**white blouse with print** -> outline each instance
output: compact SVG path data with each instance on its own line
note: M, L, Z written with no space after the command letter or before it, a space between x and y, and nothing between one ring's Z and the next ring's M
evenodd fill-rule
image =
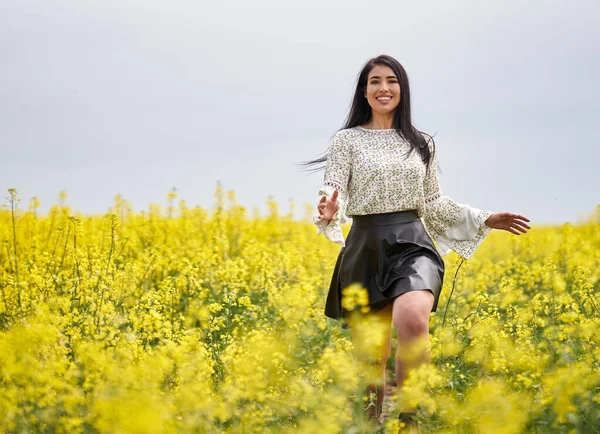
M324 233L328 239L344 246L345 242L340 226L348 220L348 216L384 213L416 209L428 233L435 242L442 256L453 251L468 260L483 240L492 230L484 223L493 212L457 203L442 193L439 183L437 153L433 156L428 174L419 154L416 150L406 159L410 146L394 129L374 130L358 126L338 131L333 138L326 165L323 184L319 192L319 200L324 196L330 197L336 188L338 189L338 209L331 220L321 220L316 215L313 219L318 228L318 234ZM425 136L431 149L431 137Z

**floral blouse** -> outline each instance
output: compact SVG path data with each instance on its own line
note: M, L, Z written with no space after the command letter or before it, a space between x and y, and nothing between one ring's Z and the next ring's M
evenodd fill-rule
M457 203L442 193L439 183L437 152L433 157L428 173L419 153L415 150L406 158L410 146L394 129L374 130L359 126L338 131L333 138L325 169L323 184L319 191L318 202L324 195L328 197L338 188L338 210L330 221L313 218L319 235L323 233L330 240L344 246L345 242L340 226L353 216L416 209L428 233L435 242L442 256L453 251L468 260L483 240L492 230L484 223L493 212ZM431 149L431 137L424 135Z

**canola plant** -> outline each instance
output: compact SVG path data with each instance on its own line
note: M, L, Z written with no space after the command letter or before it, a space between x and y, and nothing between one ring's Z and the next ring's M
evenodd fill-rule
M148 211L136 212L119 195L106 216L88 216L75 212L65 204L65 196L42 217L38 212L39 202L34 197L26 208L12 188L0 213L0 433L328 433L395 432L399 424L392 411L382 427L366 418L365 369L357 360L349 331L323 315L325 298L339 246L319 236L308 217L301 221L280 213L276 202L270 198L268 215L251 214L218 185L213 209L192 208L171 191L165 205L152 205ZM445 257L446 277L438 309L430 318L431 363L414 370L393 401L419 405L423 433L600 433L600 213L596 212L586 223L536 228L521 237L494 231L468 262L453 253ZM344 302L360 315L366 302L364 290L354 285L346 291ZM389 376L393 376L393 360L388 360Z

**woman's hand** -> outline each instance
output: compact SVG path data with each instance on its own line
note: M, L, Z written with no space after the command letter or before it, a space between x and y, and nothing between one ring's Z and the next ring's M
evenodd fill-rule
M523 216L506 212L492 214L484 223L489 227L495 229L500 229L508 231L516 235L520 235L519 231L522 233L526 233L527 229L531 229L530 226L525 223L530 221L529 219Z
M338 204L337 200L338 194L338 189L336 188L329 199L325 196L322 197L318 205L318 210L319 214L318 218L324 220L332 220L333 216L338 209Z

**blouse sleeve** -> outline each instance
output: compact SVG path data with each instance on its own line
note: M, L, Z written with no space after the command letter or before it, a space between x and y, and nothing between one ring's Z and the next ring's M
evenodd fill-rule
M314 216L313 220L318 228L318 235L325 234L326 238L345 247L345 240L341 229L341 225L347 222L348 218L345 213L348 199L348 185L350 177L351 159L350 149L347 142L340 137L339 131L333 138L327 159L322 187L319 189L317 203L320 201L323 196L331 197L335 189L338 188L338 198L337 196L338 209L331 220L327 221Z
M442 256L448 253L452 250L465 259L469 259L477 248L492 229L484 223L493 212L472 207L466 204L461 204L454 201L449 197L443 194L439 182L437 153L434 153L429 170L424 179L424 210L423 217L424 223L430 235L436 242ZM432 141L430 137L426 138L431 149Z

